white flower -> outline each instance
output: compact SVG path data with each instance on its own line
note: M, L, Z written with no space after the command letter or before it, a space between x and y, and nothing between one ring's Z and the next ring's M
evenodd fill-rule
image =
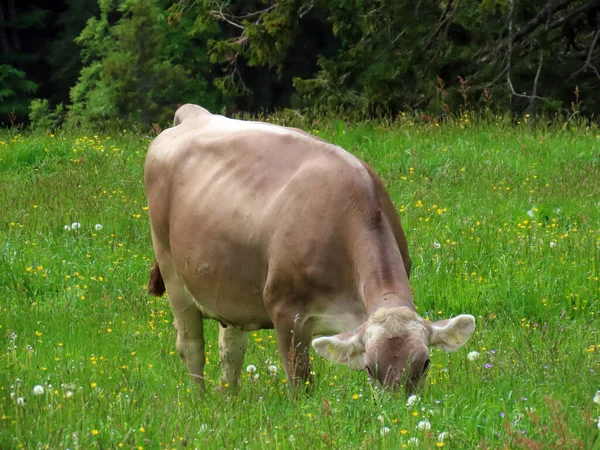
M66 398L72 398L74 394L73 392L69 390L69 391L66 392L65 395Z
M100 223L96 224L94 228L95 228L96 231L101 231L103 228L102 224L98 224Z
M471 351L473 352L468 353L467 358L468 360L473 361L477 360L478 359L480 355L479 352L475 351Z
M14 391L13 393L12 391L10 394L11 399L14 399L15 395Z
M271 375L275 375L276 374L278 370L277 366L273 365L269 365L267 370Z
M433 245L434 248L439 249L441 246L441 244L437 242L434 242Z
M420 421L417 426L419 430L423 430L426 431L431 429L431 425L429 421L425 420L421 421Z
M533 218L535 215L535 213L533 209L532 209L528 211L527 210L527 215L531 218Z
M557 244L555 241L551 241L549 244L550 248L555 248Z
M289 436L289 441L292 442L296 441L295 440L295 437L292 435Z
M203 432L208 430L208 428L207 424L201 424L198 431Z
M418 438L414 437L412 437L407 441L408 445L415 446L417 446L419 442Z
M71 229L72 228L68 225L65 225L64 228L65 231L70 231Z
M561 211L561 209L557 207L555 207L554 209L553 207L553 212L557 214L559 214Z
M418 397L415 395L411 395L407 400L406 406L409 407L414 404L418 401Z
M440 433L439 433L437 438L439 442L443 442L448 436L448 432L442 432Z
M71 225L71 229L74 230L75 230L81 227L80 223L76 222L73 222Z
M250 374L255 373L257 369L255 365L251 364L246 367L246 372Z
M256 374L255 373L253 377L255 380L259 378L259 374L257 373Z
M593 402L597 404L600 404L600 390L598 390L594 396L593 398Z
M388 435L390 433L390 429L387 427L383 427L380 432L382 436Z
M35 385L33 389L33 394L36 395L43 395L45 391L43 387L44 386L39 385Z
M22 406L25 404L25 401L23 397L18 397L17 400L17 405Z

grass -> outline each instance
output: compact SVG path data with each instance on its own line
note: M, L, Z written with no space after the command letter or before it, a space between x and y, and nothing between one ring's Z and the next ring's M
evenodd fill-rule
M245 364L255 364L259 378L245 372L237 396L220 392L216 323L207 322L207 392L200 393L188 378L175 348L175 334L167 299L146 296L145 287L153 257L143 185L143 161L150 137L123 131L110 136L4 132L0 133L0 332L0 448L428 448L600 448L599 406L591 400L600 386L600 338L597 319L600 314L600 130L579 124L549 125L502 119L482 121L464 116L446 124L416 123L405 117L392 124L317 124L308 130L345 148L370 163L383 179L402 217L415 266L411 282L419 312L432 321L467 312L477 316L477 329L471 341L455 354L432 349L432 367L427 385L418 402L407 407L405 395L392 396L372 386L363 372L353 372L314 357L315 384L309 394L293 400L287 392L272 329L252 334ZM418 423L428 420L431 430L419 430ZM466 359L470 351L480 352L476 361ZM45 388L42 395L32 393L37 384ZM272 376L267 367L274 364L280 369ZM66 231L75 221L81 228Z

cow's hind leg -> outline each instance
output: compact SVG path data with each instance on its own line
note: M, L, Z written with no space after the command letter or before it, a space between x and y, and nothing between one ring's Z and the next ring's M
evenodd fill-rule
M153 235L154 244L158 267L166 289L171 310L174 316L177 335L176 348L181 358L187 366L191 377L204 387L205 345L203 327L203 318L201 312L196 306L191 295L176 271L169 254L159 245Z
M222 384L226 387L236 387L239 381L244 359L245 352L248 339L248 332L235 329L230 326L219 325L219 344L220 362L222 370Z

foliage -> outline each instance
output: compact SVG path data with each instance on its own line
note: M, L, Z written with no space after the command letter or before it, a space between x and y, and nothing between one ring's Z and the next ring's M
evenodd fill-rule
M287 392L273 331L252 332L245 363L257 366L256 374L243 373L241 388L236 396L219 387L217 322L206 321L207 391L201 394L190 381L175 349L175 334L167 299L146 296L145 287L153 257L143 184L143 164L149 137L121 129L118 134L47 132L20 135L11 130L0 131L0 203L6 206L0 228L0 334L4 343L0 357L0 448L186 448L400 448L419 438L418 448L441 448L588 449L598 447L600 406L591 400L598 389L599 351L600 183L600 129L578 120L550 124L527 117L452 115L443 124L406 113L396 121L352 123L319 119L306 124L306 130L344 147L371 164L380 175L402 217L414 263L411 284L420 314L434 321L467 312L477 316L477 330L467 347L451 354L434 349L428 384L417 402L408 406L404 395L390 396L371 386L365 372L353 372L314 357L315 383L308 395L293 399ZM432 430L419 430L418 422L427 419ZM284 114L269 121L304 119ZM466 359L470 351L479 351L478 360ZM45 390L38 396L32 392L37 384Z
M32 81L27 79L25 73L7 64L0 64L0 123L8 123L9 114L13 113L17 115L26 114L28 102L27 96L36 90L37 85Z
M71 91L72 104L70 108L74 120L88 120L95 121L118 117L126 121L140 122L147 125L154 122L165 123L172 119L172 114L178 103L195 102L215 109L217 104L217 95L206 92L205 70L194 70L204 61L201 49L191 49L189 45L176 45L188 38L185 29L171 27L168 23L164 4L157 0L134 0L121 3L117 8L112 1L100 1L100 18L91 18L76 41L83 46L82 55L86 66L82 69L80 78ZM192 59L190 64L186 59L186 52L191 50L198 59ZM119 19L111 25L110 18L118 13Z
M47 99L35 99L30 103L29 110L29 118L31 127L35 129L50 130L56 129L63 121L65 117L64 105L62 104L57 105L53 111Z
M486 99L485 108L556 112L561 107L570 105L577 84L588 100L581 112L590 113L600 110L600 102L590 94L600 87L600 75L596 66L600 60L600 33L597 29L600 0L539 0L528 2L513 0L442 0L431 2L304 0L279 2L257 2L205 0L197 2L180 0L181 7L198 15L200 24L207 28L207 22L218 21L225 31L210 43L211 58L222 65L225 74L216 85L226 93L246 97L265 81L257 82L245 66L262 66L265 73L276 73L283 85L290 85L293 79L294 92L304 100L301 104L288 92L288 102L329 111L343 108L362 111L366 115L394 114L406 108L436 113L460 110L468 103L479 105L480 99ZM312 52L297 52L295 46L314 36L329 34L328 44L319 46ZM298 56L310 72L305 74L286 72L285 68ZM447 96L440 102L437 79L445 84ZM471 87L466 96L460 90L466 86Z

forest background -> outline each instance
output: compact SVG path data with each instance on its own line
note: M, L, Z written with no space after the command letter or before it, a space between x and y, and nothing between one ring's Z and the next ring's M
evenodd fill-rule
M289 108L300 114L342 113L356 117L394 117L403 112L416 111L425 118L463 111L484 109L499 113L580 113L591 117L600 111L600 0L279 0L179 0L32 0L25 2L0 0L0 124L31 123L34 127L54 128L64 123L108 123L167 124L178 104L189 102L200 104L217 113L266 113Z

